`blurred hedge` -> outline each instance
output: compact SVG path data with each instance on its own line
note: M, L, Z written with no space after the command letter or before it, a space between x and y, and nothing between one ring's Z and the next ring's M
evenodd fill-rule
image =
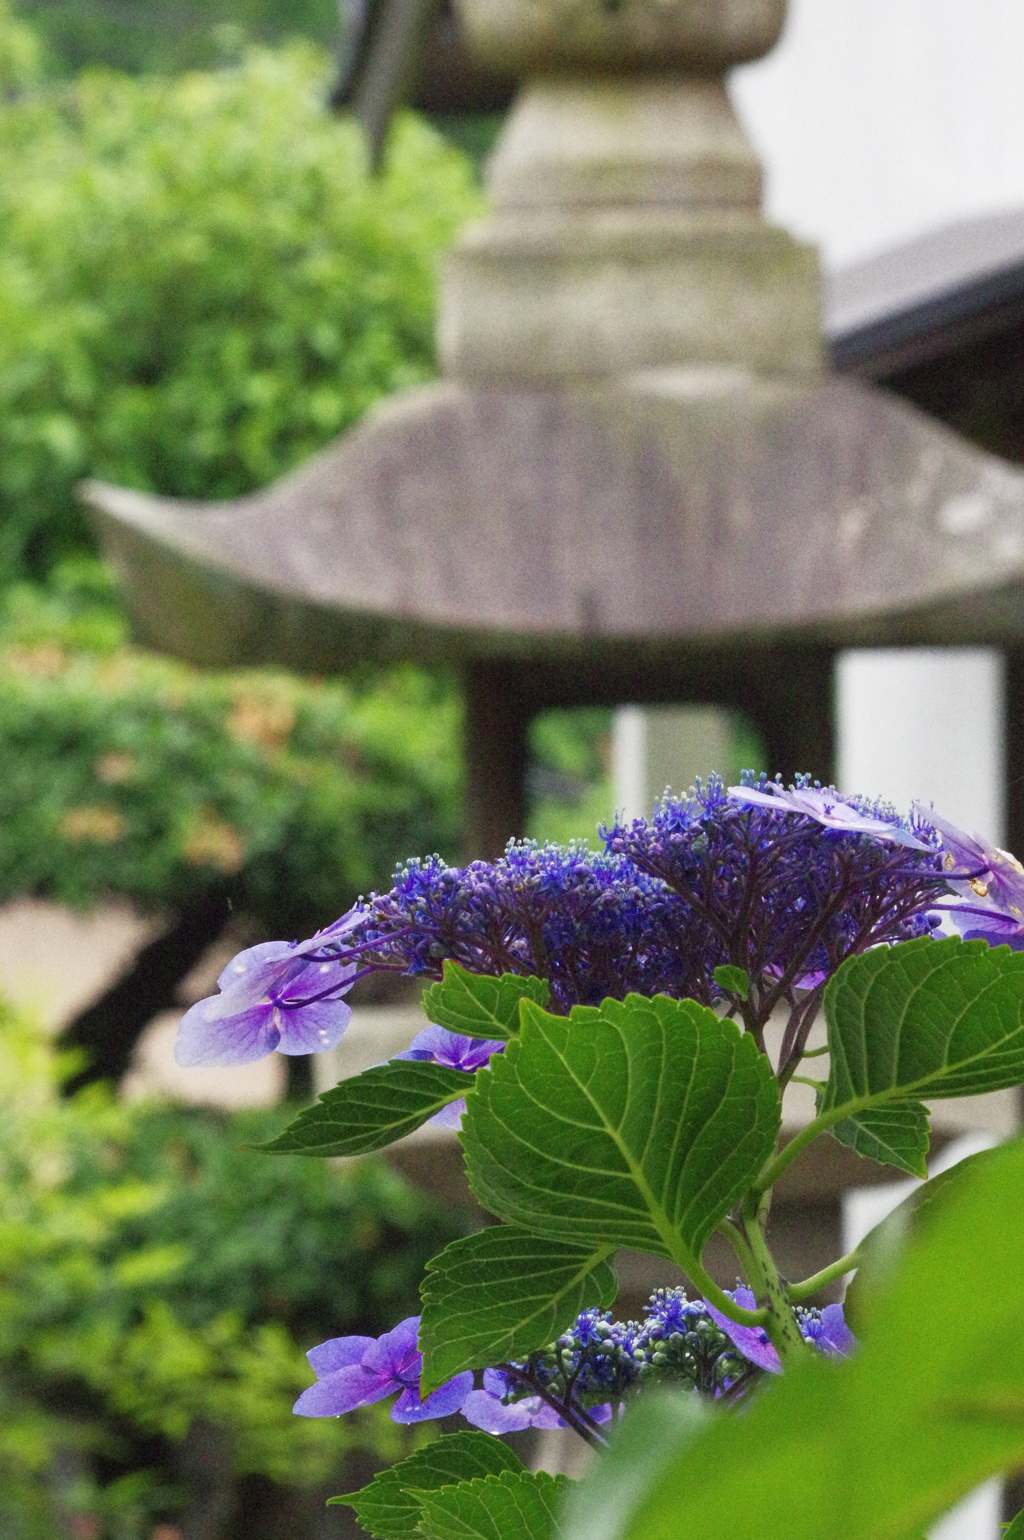
M200 6L180 0L20 0L18 11L30 19L43 38L50 67L70 74L96 62L130 72L176 72L184 69L207 68L219 61L231 31L237 30L257 41L274 44L299 35L333 46L339 30L338 0L204 0Z
M288 1113L223 1116L203 1111L118 1106L101 1087L62 1101L53 1056L37 1034L2 1007L0 1014L0 1531L7 1540L49 1540L65 1531L56 1510L101 1516L103 1537L148 1535L147 1516L177 1517L188 1493L174 1490L175 1452L205 1426L220 1431L229 1478L260 1477L279 1486L311 1487L356 1446L394 1457L400 1434L376 1409L345 1425L294 1418L290 1403L312 1378L303 1353L314 1343L351 1330L377 1333L417 1308L417 1286L425 1260L458 1232L458 1219L412 1192L393 1171L375 1160L333 1164L257 1156L237 1147L278 1130Z
M91 72L58 86L41 84L30 32L0 11L0 264L0 585L23 573L45 574L56 558L89 544L71 489L83 474L181 496L227 497L264 485L353 423L378 398L432 375L436 263L479 200L470 163L413 116L398 123L385 172L377 181L368 177L361 132L326 109L329 60L312 45L249 51L233 68L160 80Z
M460 819L459 698L453 687L409 667L361 681L305 681L266 670L210 674L122 645L123 627L116 611L99 603L105 575L94 563L60 569L48 595L28 586L12 589L0 614L0 901L28 893L86 907L104 894L119 894L150 910L185 907L216 882L269 935L302 936L333 918L361 892L388 882L394 864L411 853L437 849L453 859L458 853Z

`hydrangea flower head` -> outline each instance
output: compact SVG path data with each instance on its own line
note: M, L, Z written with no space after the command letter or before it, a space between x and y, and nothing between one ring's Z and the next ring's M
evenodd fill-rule
M564 1013L574 1004L594 1004L632 992L705 998L707 991L702 928L663 884L615 853L596 853L581 842L563 846L512 840L501 859L453 869L436 857L409 863L399 871L391 892L370 898L361 932L367 965L438 978L446 958L458 962L470 972L497 975L507 972L546 978L551 988L553 1008Z
M417 1344L420 1316L408 1318L379 1338L354 1336L332 1339L306 1354L319 1379L303 1393L293 1407L296 1414L309 1417L337 1416L380 1401L398 1391L398 1397L389 1414L396 1423L411 1423L448 1416L460 1410L473 1385L473 1373L465 1371L437 1389L423 1401L420 1396L422 1357Z

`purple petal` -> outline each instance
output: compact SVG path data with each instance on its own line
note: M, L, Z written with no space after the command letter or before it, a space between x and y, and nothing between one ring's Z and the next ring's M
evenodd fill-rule
M472 1425L497 1436L530 1428L550 1429L567 1426L558 1414L539 1397L530 1397L505 1406L500 1397L483 1390L471 1392L462 1406L462 1414Z
M837 1356L850 1357L856 1349L856 1340L845 1321L842 1304L833 1304L824 1308L821 1313L820 1328L815 1340L818 1347L824 1352Z
M253 986L259 994L267 993L262 981L266 980L268 985L281 975L281 963L295 958L295 948L293 944L283 941L268 941L249 948L236 955L227 965L218 978L218 987L225 992L244 982Z
M407 1318L376 1340L364 1353L363 1362L368 1369L384 1375L418 1380L421 1369L421 1360L418 1350L418 1332L421 1319L419 1315Z
M732 1321L709 1302L705 1300L709 1314L742 1355L758 1367L775 1374L781 1374L782 1368L777 1352L763 1328L744 1326ZM756 1308L753 1295L747 1289L737 1289L734 1296L736 1303L748 1308Z
M778 813L783 813L787 811L776 796L753 788L738 786L728 787L728 797L733 801L743 804L767 807Z
M448 1104L430 1118L428 1122L440 1127L460 1130L463 1116L466 1110L466 1098L460 1098Z
M337 1416L381 1400L399 1388L395 1380L366 1370L362 1365L352 1365L327 1375L303 1392L292 1408L297 1415L311 1417Z
M963 940L983 940L990 946L1004 945L1015 951L1024 951L1024 927L1007 928L996 925L983 926L967 929L961 932Z
M454 1414L460 1410L472 1389L474 1377L472 1371L465 1371L443 1385L422 1401L414 1389L406 1386L390 1411L392 1420L399 1423L410 1423L445 1417Z
M343 1035L351 1017L351 1008L342 1000L325 1000L297 1009L278 1008L277 1023L280 1033L279 1052L288 1055L300 1055L326 1051L334 1047Z
M319 1377L361 1362L367 1349L373 1345L376 1339L368 1336L353 1335L329 1340L309 1350L306 1356L312 1367Z
M230 1003L228 994L201 1000L186 1012L179 1026L174 1055L177 1063L185 1067L204 1066L236 1066L259 1060L277 1048L281 1038L281 1032L275 1020L277 1013L270 1003L249 1005L233 1013L225 1011L225 1002Z
M295 944L294 949L297 954L301 955L327 948L341 939L367 919L367 910L355 906L329 925L314 934L311 938Z
M777 783L771 783L772 793L746 787L729 787L728 794L731 800L749 805L770 807L779 812L795 813L815 820L824 827L838 832L859 833L925 852L931 851L931 847L906 830L885 820L859 810L834 792L817 788L786 788Z
M524 1430L534 1425L532 1421L532 1403L540 1398L533 1398L505 1406L499 1398L484 1390L474 1390L467 1397L462 1407L462 1414L468 1422L486 1432L497 1436Z
M408 1050L396 1056L400 1059L413 1058L421 1060L427 1059L444 1066L472 1073L486 1064L494 1053L503 1051L506 1045L503 1041L477 1039L456 1034L436 1025L430 1025L415 1037Z

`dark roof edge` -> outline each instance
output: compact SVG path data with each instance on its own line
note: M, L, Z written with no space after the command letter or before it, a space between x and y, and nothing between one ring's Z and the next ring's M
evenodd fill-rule
M943 356L966 343L998 331L1024 317L1024 262L1017 262L847 331L832 331L825 322L833 365L842 371L882 380L904 369Z

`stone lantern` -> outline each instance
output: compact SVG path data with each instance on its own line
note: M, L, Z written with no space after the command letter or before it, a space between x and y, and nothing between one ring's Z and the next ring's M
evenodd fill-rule
M438 332L441 381L390 399L325 451L266 490L222 504L180 502L90 482L83 490L105 551L121 576L140 640L208 665L275 663L320 672L401 659L458 666L465 682L469 853L493 856L525 822L526 733L531 716L545 707L604 703L714 703L744 712L763 734L769 769L831 776L833 656L839 647L896 644L994 643L1010 652L1011 715L1020 711L1024 622L1024 473L982 452L880 388L824 372L816 254L761 217L761 169L729 106L724 72L769 50L783 23L785 0L460 0L465 32L482 60L514 67L526 81L489 167L490 216L465 232L443 272ZM1011 807L1011 839L1024 846L1020 810ZM1023 782L1011 751L1010 784Z

